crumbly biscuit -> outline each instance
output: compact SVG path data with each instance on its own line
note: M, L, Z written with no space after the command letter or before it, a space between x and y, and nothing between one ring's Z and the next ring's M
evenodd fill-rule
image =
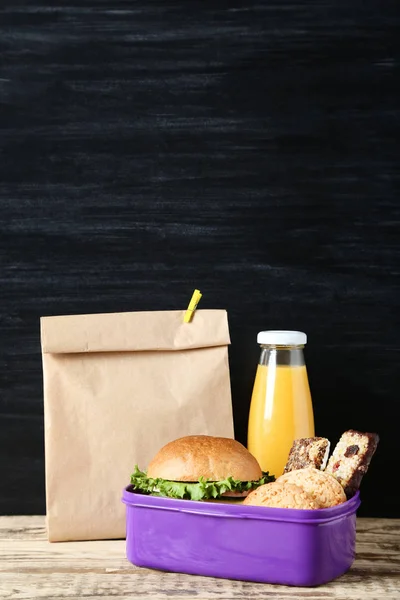
M281 484L276 482L265 484L254 490L247 496L243 503L245 505L283 508L302 509L314 509L321 508L320 503L308 493L298 486L290 483Z
M360 487L361 480L367 471L371 460L376 450L379 440L378 434L368 432L364 433L354 430L349 430L343 433L330 458L325 471L329 473L338 480L343 487L348 498L352 497Z
M343 488L339 482L331 475L323 471L310 467L311 468L300 469L291 471L278 477L276 481L285 485L289 483L297 485L313 497L320 504L322 508L326 508L340 504L347 499Z
M295 439L290 450L287 462L284 469L284 473L302 468L313 467L322 470L324 470L326 466L330 447L330 443L328 439L323 437L310 437L306 438Z

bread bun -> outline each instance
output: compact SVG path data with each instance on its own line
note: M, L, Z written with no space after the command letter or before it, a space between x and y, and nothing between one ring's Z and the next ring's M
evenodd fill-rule
M245 481L257 481L263 476L259 463L251 453L239 442L230 438L201 435L193 435L176 439L163 446L148 465L147 474L148 478L160 478L173 481L196 482L200 477L214 481L220 481L230 477L236 480Z

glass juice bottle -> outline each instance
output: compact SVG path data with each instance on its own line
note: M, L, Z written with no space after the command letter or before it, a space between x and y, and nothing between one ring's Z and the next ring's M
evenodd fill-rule
M256 457L262 469L277 477L282 474L294 439L314 436L314 419L312 401L303 350L307 340L306 334L299 331L272 330L259 332L257 338L261 350L252 393L248 425L248 450Z

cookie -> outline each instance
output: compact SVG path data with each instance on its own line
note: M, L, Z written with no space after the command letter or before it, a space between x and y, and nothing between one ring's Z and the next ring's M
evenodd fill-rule
M298 486L310 495L323 508L334 506L346 501L346 495L342 486L331 474L312 467L294 470L284 474L277 478L276 482L283 484L294 484Z
M316 509L321 507L318 501L298 486L290 483L283 484L275 482L262 485L250 493L243 502L244 505L248 505L269 507L299 509Z

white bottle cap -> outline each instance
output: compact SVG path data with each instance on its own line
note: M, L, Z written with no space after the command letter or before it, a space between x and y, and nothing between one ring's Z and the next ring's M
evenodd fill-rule
M286 346L299 345L303 345L307 343L307 335L303 332L299 331L279 330L260 331L257 336L257 342L260 344L281 345Z

